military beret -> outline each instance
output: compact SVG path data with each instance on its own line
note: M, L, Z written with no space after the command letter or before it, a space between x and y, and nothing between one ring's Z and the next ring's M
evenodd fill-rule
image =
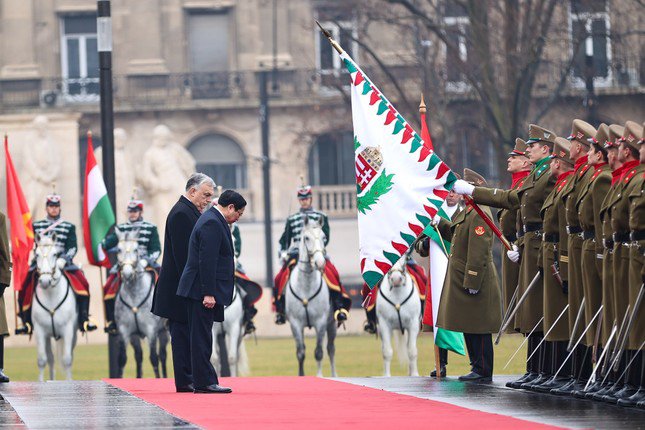
M467 182L477 186L486 185L487 183L483 176L472 170L465 167L464 172L464 180Z
M522 139L518 137L515 141L515 145L513 150L507 154L510 156L526 156L526 152L527 146L526 142Z
M576 118L573 122L571 135L568 138L569 140L578 142L588 147L590 146L588 139L594 137L597 131L595 128L588 123L584 121Z

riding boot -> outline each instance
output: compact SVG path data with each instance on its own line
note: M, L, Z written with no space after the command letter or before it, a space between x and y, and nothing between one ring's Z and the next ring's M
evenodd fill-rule
M97 329L96 325L95 325L89 321L89 296L77 295L76 298L77 302L78 316L78 320L79 330L82 332L86 332L92 331Z
M375 309L375 305L371 310L365 310L367 318L367 320L364 326L364 331L370 334L376 334L377 330L376 307Z
M276 312L275 323L278 325L282 325L286 323L285 308L285 300L284 293L282 296L274 299L274 303Z
M104 331L109 334L117 334L118 331L115 320L115 298L108 299L104 299L105 312L106 324Z
M245 296L243 300L243 317L244 335L250 334L254 332L256 328L253 322L253 317L257 314L257 310L250 301L251 301L250 296Z
M33 325L31 317L31 308L20 311L19 314L23 324L22 327L16 328L15 333L17 335L31 335L33 330Z
M346 321L349 314L347 310L343 307L342 294L341 292L336 290L330 289L330 298L333 309L334 320L335 319L339 325L343 322Z

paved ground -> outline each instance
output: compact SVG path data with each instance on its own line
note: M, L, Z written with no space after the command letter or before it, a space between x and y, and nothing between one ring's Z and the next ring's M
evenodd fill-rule
M506 415L541 423L573 428L618 429L645 429L645 411L573 398L556 396L506 388L504 383L517 377L503 376L495 376L493 384L468 384L459 382L456 377L445 379L440 382L430 378L399 377L393 378L376 377L372 378L337 378L341 381L417 397L445 402L472 409Z
M196 427L167 413L161 409L145 402L132 395L102 381L43 382L42 383L32 382L14 382L0 385L0 394L4 400L0 404L0 425L15 428L25 427L31 429L94 428L122 428L126 427L142 429L151 428L157 429L172 428L190 429Z

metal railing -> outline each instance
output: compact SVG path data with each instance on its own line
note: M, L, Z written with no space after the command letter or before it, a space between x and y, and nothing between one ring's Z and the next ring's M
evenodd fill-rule
M316 186L313 193L313 197L314 207L324 212L330 217L343 218L355 217L357 212L356 205L356 185L333 185L331 186Z

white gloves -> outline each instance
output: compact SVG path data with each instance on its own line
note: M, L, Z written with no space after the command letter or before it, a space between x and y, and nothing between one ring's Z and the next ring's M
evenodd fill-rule
M518 248L514 243L512 246L512 250L508 250L507 253L508 258L515 263L519 262L520 257L520 253Z
M437 214L436 213L431 222L431 224L434 226L439 224L441 220L441 217Z
M469 196L472 196L475 186L470 184L467 182L463 180L460 179L456 181L455 182L453 186L453 190L455 193Z
M287 260L288 256L286 251L281 251L279 254L279 260L281 264L285 264Z

